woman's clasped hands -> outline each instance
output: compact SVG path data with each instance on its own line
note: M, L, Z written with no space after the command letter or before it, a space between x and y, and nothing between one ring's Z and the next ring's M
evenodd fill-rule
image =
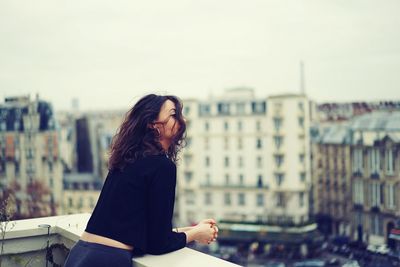
M215 220L213 219L205 219L201 221L192 229L196 231L195 237L194 235L194 240L202 244L209 244L217 240L218 234L218 228Z

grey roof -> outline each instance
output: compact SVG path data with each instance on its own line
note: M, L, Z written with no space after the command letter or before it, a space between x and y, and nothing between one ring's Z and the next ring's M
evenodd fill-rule
M333 124L325 128L324 127L320 133L320 137L319 142L329 144L341 144L349 142L351 137L351 132L350 132L347 124Z
M380 111L378 112L374 112L355 117L352 119L350 128L353 130L365 130L374 131L378 130L385 131L400 131L400 112L396 111L397 112L386 112Z

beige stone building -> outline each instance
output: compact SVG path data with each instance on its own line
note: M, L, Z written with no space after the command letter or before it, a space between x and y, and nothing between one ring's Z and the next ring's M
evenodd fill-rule
M353 136L353 141L351 149L352 159L352 186L353 218L352 237L357 240L361 240L370 244L387 244L392 248L396 247L396 240L389 238L390 231L395 228L400 228L400 112L394 112L392 113L379 113L371 115L366 115L359 119L356 124L352 126Z
M321 132L312 142L313 158L313 211L316 215L317 220L323 233L329 235L342 235L349 236L351 228L351 214L352 206L350 201L351 197L351 179L350 136L348 129L348 125L336 124L319 128Z
M356 117L345 123L335 123L325 126L320 124L313 138L313 188L314 210L321 230L327 234L348 236L354 240L358 240L370 244L388 244L391 248L396 248L396 241L390 237L391 229L400 229L400 112L375 112Z

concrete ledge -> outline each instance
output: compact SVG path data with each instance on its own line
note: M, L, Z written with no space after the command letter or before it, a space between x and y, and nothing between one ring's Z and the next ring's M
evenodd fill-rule
M61 216L47 217L16 221L15 227L5 234L4 257L16 255L25 255L35 253L39 253L43 254L44 245L47 241L47 229L37 227L41 224L50 225L50 245L63 243L69 249L78 241L80 236L83 232L90 217L90 214L86 213L84 214L78 214ZM177 267L190 266L195 267L232 266L240 266L209 255L187 248L170 253L162 255L146 255L142 257L133 258L133 266L148 267Z

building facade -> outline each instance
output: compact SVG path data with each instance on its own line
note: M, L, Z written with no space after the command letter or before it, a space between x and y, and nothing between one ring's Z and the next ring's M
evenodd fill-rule
M47 102L39 100L38 95L34 101L28 97L14 97L6 98L4 103L0 105L0 144L1 148L0 159L0 173L1 191L3 195L6 192L13 192L16 199L16 216L22 218L57 214L62 213L61 196L62 198L62 178L63 168L60 157L59 142L59 133L57 129L51 105Z
M226 225L238 223L246 223L268 225L300 225L309 223L309 203L311 180L310 174L309 111L309 100L303 95L285 95L262 98L255 97L253 90L245 88L227 90L223 96L204 101L194 100L184 100L184 114L188 120L187 145L184 149L178 167L178 192L179 199L177 209L180 224L192 224L203 218L215 218Z
M352 235L353 239L358 240L372 244L386 244L393 248L400 248L394 239L390 238L390 234L393 229L400 228L400 112L386 113L382 112L368 116L363 116L352 125L353 141L351 146L352 162L352 177L353 227Z
M64 175L63 198L63 206L64 214L88 213L92 213L95 206L100 195L101 190L102 186L102 180L92 174L86 174L73 173Z
M400 150L399 146L400 138L400 112L382 112L378 111L355 117L347 122L339 122L327 124L320 124L314 129L316 133L313 139L313 188L314 210L321 230L327 235L344 236L369 244L387 244L393 249L400 247L396 244L395 233L400 227Z
M327 235L349 236L351 231L351 212L352 208L351 201L351 176L350 137L350 133L348 129L348 125L343 123L326 126L319 125L317 137L313 139L312 145L313 173L313 191L314 195L313 200L314 207L313 212L316 216L321 232Z

